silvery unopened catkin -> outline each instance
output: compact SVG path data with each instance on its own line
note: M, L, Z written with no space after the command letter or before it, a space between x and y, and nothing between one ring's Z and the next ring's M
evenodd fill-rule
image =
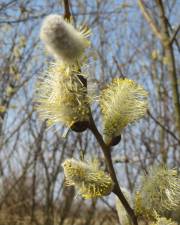
M86 29L79 31L75 29L72 25L64 20L62 16L54 14L53 14L51 15L50 15L45 18L41 27L40 33L40 37L41 39L44 43L48 52L57 59L63 60L65 62L69 64L73 64L74 63L81 58L82 54L87 47L89 46L89 42L86 38L90 32Z

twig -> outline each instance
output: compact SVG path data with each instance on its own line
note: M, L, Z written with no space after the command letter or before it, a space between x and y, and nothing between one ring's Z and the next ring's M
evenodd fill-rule
M123 194L118 183L118 182L115 171L114 169L112 160L111 155L111 148L105 144L101 135L97 129L97 128L92 117L92 114L90 114L90 125L89 129L91 130L100 146L101 146L102 151L103 151L107 166L111 177L114 183L114 186L113 193L117 195L123 205L130 217L134 225L138 225L137 220L137 218L135 214L133 209L130 206Z
M180 138L180 103L179 99L180 95L178 88L178 82L176 68L175 62L175 58L172 45L171 44L171 39L168 28L168 21L166 17L163 2L162 0L156 0L157 5L159 12L159 21L161 29L160 33L157 27L154 22L144 5L143 0L138 0L138 4L144 16L152 30L155 34L160 40L162 45L164 48L165 52L165 56L167 60L167 66L170 82L171 80L171 87L172 91L173 101L175 116L175 123L179 138Z
M103 139L96 126L91 113L90 114L89 129L91 130L95 137L97 141L101 147L104 154L107 166L111 177L114 183L113 193L117 195L130 217L134 225L138 225L136 216L133 209L130 206L123 194L120 188L113 165L113 164L111 156L111 148L104 143ZM69 2L68 0L64 0L64 7L65 9L64 18L70 20L71 15L69 6ZM85 79L83 83L85 87L87 86L86 84L87 80Z
M158 28L154 22L150 15L146 9L142 0L138 0L138 4L141 11L146 20L150 26L155 35L162 41L162 36L159 30L158 29Z
M113 60L115 63L120 74L120 78L121 76L124 80L125 77L119 64L116 58L113 56Z
M170 44L171 38L169 33L167 19L165 13L165 9L162 0L156 0L157 2L157 6L159 10L160 16L160 25L162 29L162 35L163 39L162 43L164 46L165 52L165 56L167 60L168 64L167 65L168 72L170 79L171 83L172 93L174 108L175 118L175 122L178 134L178 138L180 138L180 95L178 88L178 81L176 68L175 61L175 57L172 45Z
M65 8L64 17L65 19L70 20L71 16L70 8L69 4L69 0L64 0L64 10Z
M176 46L179 52L180 52L180 46L178 42L177 37L176 38L177 34L176 33L176 36L175 36L173 41L172 43L172 37L171 40L171 46L173 43L174 42L176 45ZM167 23L169 28L172 33L175 32L174 31L170 23L167 18ZM176 32L178 30L175 31ZM173 36L174 36L174 35L173 34ZM175 33L174 33L174 34L175 34Z
M180 23L179 25L172 36L170 41L171 45L175 40L177 35L180 30Z
M149 110L148 109L148 114L151 118L154 122L155 120L156 125L157 124L168 133L176 140L179 142L177 143L180 143L180 139L177 137L176 136L176 135L162 124L153 116Z

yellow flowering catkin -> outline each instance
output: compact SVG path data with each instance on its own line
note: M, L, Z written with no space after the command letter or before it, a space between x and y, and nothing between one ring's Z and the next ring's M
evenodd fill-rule
M139 193L141 197L141 204L142 208L147 209L150 213L154 210L161 216L165 215L167 211L176 211L180 204L180 179L177 174L177 171L174 169L168 169L164 166L158 166L160 167L155 167L150 171L148 175L143 177L142 180L141 189L140 187Z
M99 169L97 165L98 164L93 163L78 161L74 159L66 159L62 165L64 169L64 172L66 181L66 185L73 186L75 186L79 193L80 194L86 199L88 199L100 197L110 194L113 188L113 184L112 180L109 175L105 174L105 172Z
M107 143L114 137L120 135L122 131L128 124L133 122L137 120L143 116L147 110L147 93L144 88L139 85L132 80L119 78L115 78L112 82L108 87L103 90L100 96L100 105L103 116L104 128L104 132L105 142Z
M70 128L75 122L83 121L87 121L89 117L89 107L88 100L86 92L86 89L82 83L79 79L76 71L74 71L65 65L61 63L57 63L51 65L46 75L41 77L41 78L37 84L37 92L36 96L37 110L40 116L43 120L47 120L49 126L53 125L60 122L64 124Z
M157 218L156 222L150 223L150 225L179 225L174 221L173 221L170 219L168 219L164 217L157 217Z
M69 64L72 64L77 62L80 58L85 49L90 45L90 43L87 39L87 38L90 34L90 30L86 27L82 27L78 30L74 28L71 24L65 21L62 16L54 14L48 16L44 19L40 32L40 37L41 39L44 43L49 53L57 59L63 60L65 62Z

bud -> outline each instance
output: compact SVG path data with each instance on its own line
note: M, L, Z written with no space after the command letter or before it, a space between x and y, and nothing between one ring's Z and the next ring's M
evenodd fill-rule
M109 146L114 146L118 144L121 140L121 135L119 135L115 137L110 137L104 134L103 137L104 142Z
M81 131L85 130L88 123L89 117L89 100L87 94L87 90L79 79L76 72L71 70L70 68L63 64L56 63L51 65L46 75L42 77L40 81L37 84L37 95L36 93L37 110L40 116L43 120L47 120L49 127L59 122L63 123L68 127L74 126L74 124L79 123L79 130Z
M46 46L48 52L57 59L63 60L65 62L69 64L73 64L77 62L81 57L81 56L86 48L90 45L90 43L87 39L87 38L90 34L90 30L85 27L85 26L80 28L79 31L75 29L72 25L64 20L62 16L58 15L49 15L44 19L40 32L40 37Z
M105 172L99 169L98 166L97 162L84 162L73 159L66 159L62 165L64 169L65 179L66 179L65 184L71 186L75 186L79 193L80 194L86 199L95 198L105 196L110 194L113 188L113 182L110 176L106 174L105 173Z
M100 105L103 116L104 128L104 140L107 145L114 145L118 142L118 138L120 141L120 135L125 127L129 124L141 118L146 113L147 109L147 93L144 88L137 84L133 81L128 79L116 78L112 82L109 86L102 91L100 97Z
M89 122L87 121L77 121L79 122L75 122L75 123L71 125L71 130L77 132L82 132L86 130L89 126Z

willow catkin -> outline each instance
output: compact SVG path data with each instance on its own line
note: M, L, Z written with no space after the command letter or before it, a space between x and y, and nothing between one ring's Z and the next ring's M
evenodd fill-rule
M53 14L51 15L50 15L45 18L41 27L40 33L40 37L41 39L44 43L49 53L57 59L63 60L65 62L69 64L73 64L79 60L85 49L89 46L90 42L86 39L90 33L90 31L85 27L79 30L79 31L73 27L73 25L65 21L62 16L54 14Z
M97 164L95 164L91 162L84 162L73 159L66 159L62 165L64 169L64 172L66 181L66 185L75 186L75 187L80 195L86 199L95 198L105 196L110 194L112 190L114 185L112 180L110 176L108 175L103 171L98 168Z
M178 177L177 172L175 169L169 169L164 166L158 166L160 167L155 167L150 170L149 174L143 177L142 179L142 183L139 191L140 201L140 207L147 209L148 213L153 213L154 209L160 216L165 216L167 211L173 211L175 212L178 208L180 204L180 177Z
M104 129L104 139L107 144L111 142L112 138L119 136L124 128L129 124L143 117L147 110L147 93L142 86L138 85L137 83L132 80L119 78L116 78L101 92L100 97L100 105L103 117Z
M42 76L37 83L36 96L35 100L37 104L36 108L42 120L47 120L49 127L57 123L62 123L68 127L70 127L75 123L81 121L88 121L89 117L89 103L86 91L86 89L82 83L77 76L78 72L73 71L68 67L62 63L55 63L50 66L46 74Z

